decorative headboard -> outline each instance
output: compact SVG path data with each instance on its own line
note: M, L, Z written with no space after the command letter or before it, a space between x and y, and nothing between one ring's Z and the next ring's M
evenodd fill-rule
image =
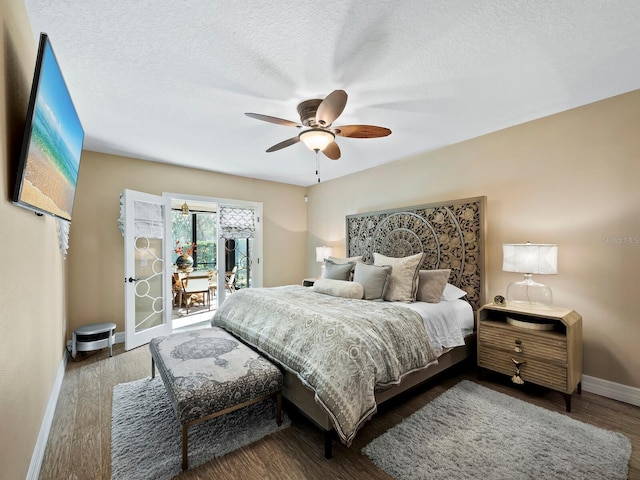
M402 257L422 252L426 254L421 269L451 269L450 282L467 292L466 299L476 311L485 301L484 234L485 236L484 217L486 197L478 197L390 210L350 215L346 216L347 248L347 257L363 255L365 262L372 263L374 251L389 257Z

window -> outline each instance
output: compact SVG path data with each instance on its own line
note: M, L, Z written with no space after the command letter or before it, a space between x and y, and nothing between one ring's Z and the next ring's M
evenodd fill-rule
M215 213L205 212L195 212L191 213L187 216L183 216L180 211L172 211L172 235L176 248L182 246L188 248L195 243L196 248L192 249L193 267L196 269L215 269L217 264L216 258L217 216ZM172 261L174 264L179 255L173 251Z

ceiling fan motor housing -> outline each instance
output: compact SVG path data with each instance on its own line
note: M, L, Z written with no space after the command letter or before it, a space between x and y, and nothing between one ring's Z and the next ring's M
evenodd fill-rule
M325 127L329 125L318 125L316 122L316 113L319 106L323 99L312 99L301 102L297 107L297 110L299 114L301 122L304 126L311 127L318 127L316 126Z

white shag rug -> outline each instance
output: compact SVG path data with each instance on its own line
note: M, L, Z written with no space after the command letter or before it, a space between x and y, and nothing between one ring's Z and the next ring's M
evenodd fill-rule
M399 424L372 441L362 450L378 467L399 480L438 479L482 479L486 480L543 479L626 479L631 451L630 441L622 434L605 430L511 397L466 380L451 388Z
M152 479L157 480L173 478L181 472L182 448L181 427L161 378L157 375L155 379L147 378L114 386L113 394L111 448L111 460L112 480ZM277 425L275 400L266 400L202 423L189 428L189 469L193 468L258 440L290 425L290 420L284 413L281 427Z

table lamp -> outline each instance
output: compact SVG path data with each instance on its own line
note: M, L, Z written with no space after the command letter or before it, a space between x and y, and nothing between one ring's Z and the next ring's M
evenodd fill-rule
M506 297L507 302L540 305L553 305L552 291L548 286L533 281L532 274L557 274L557 261L558 245L552 244L533 244L529 242L523 244L503 244L503 271L520 273L524 273L524 280L510 283L507 288Z

